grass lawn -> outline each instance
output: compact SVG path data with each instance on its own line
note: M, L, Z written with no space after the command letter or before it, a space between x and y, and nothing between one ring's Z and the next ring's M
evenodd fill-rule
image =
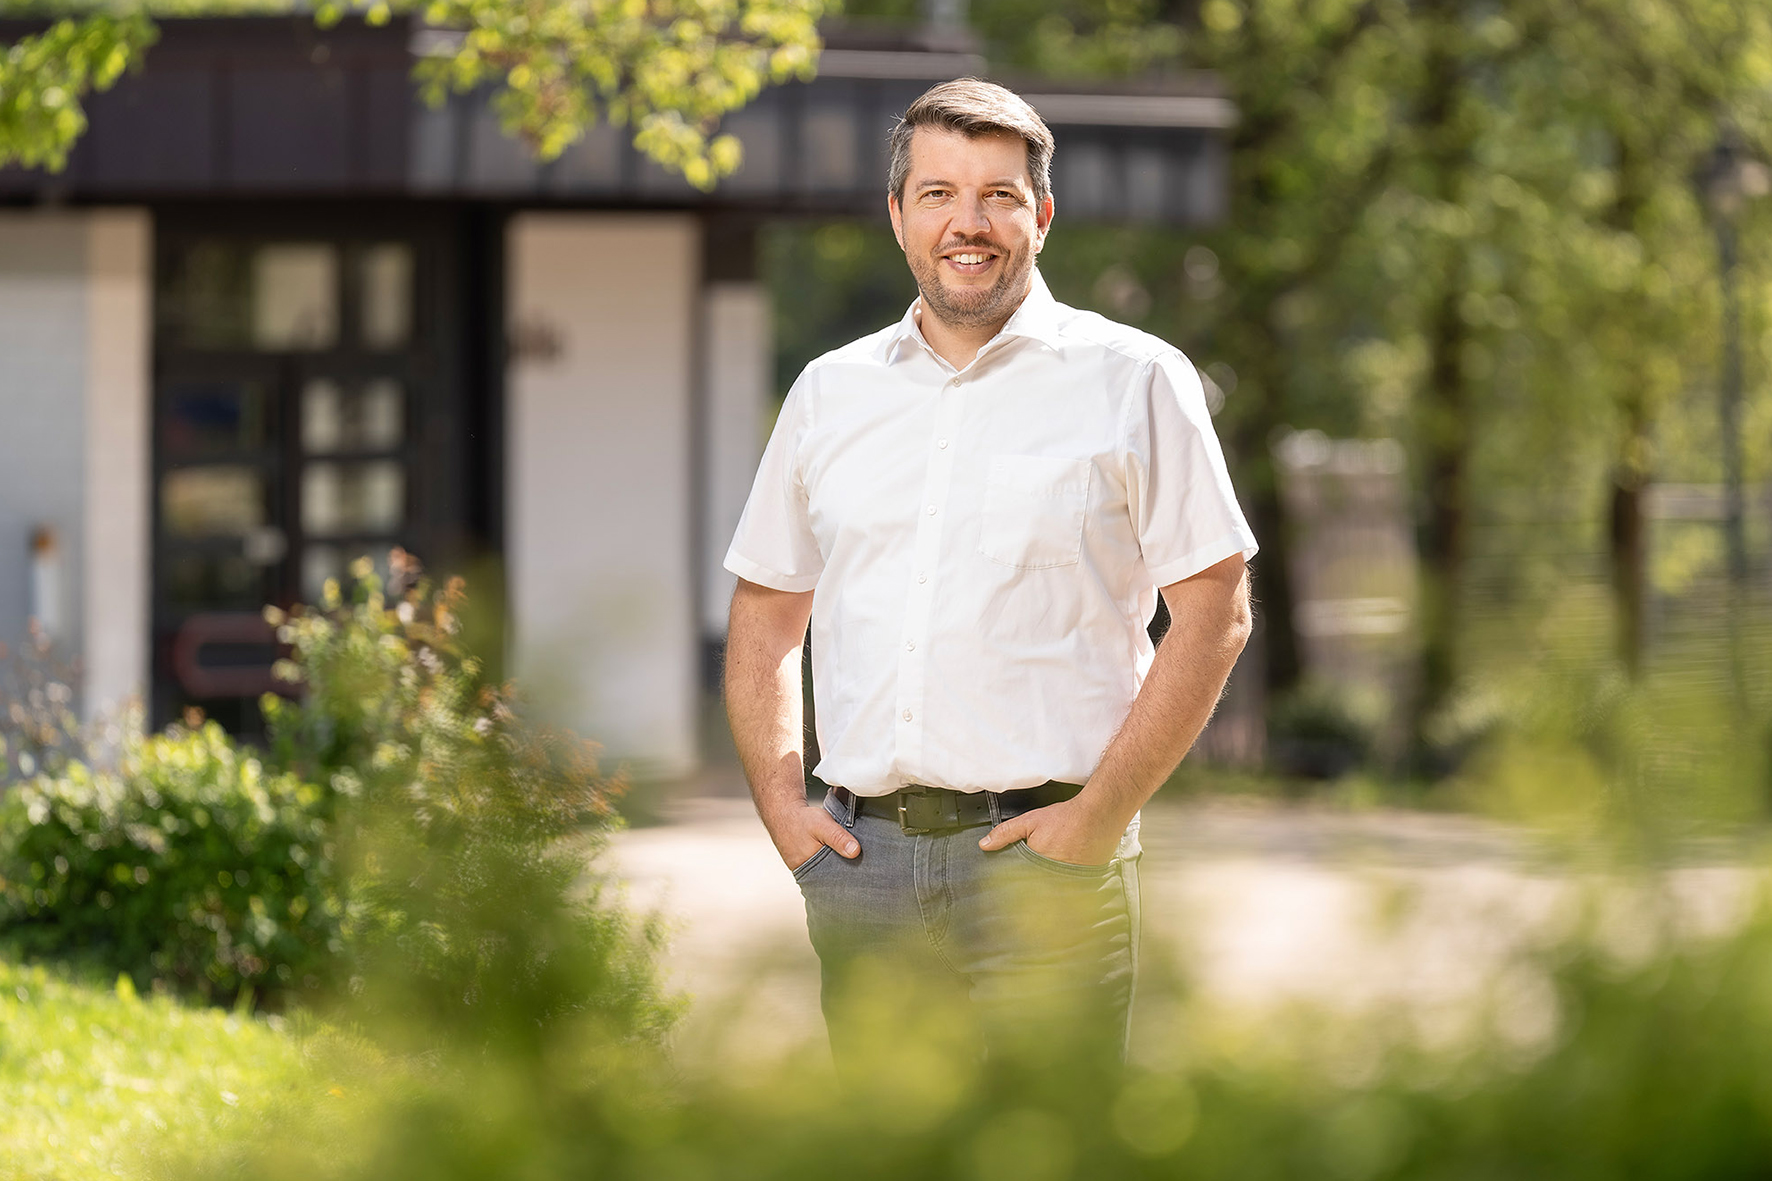
M166 997L139 997L126 981L109 988L62 968L20 965L0 958L0 1181L142 1177L189 1155L204 1155L244 1122L256 1122L280 1104L329 1088L323 1074L308 1066L299 1040L273 1019L243 1017L216 1009L188 1007Z

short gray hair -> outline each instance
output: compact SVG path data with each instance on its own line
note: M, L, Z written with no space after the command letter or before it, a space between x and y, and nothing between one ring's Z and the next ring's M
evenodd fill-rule
M914 101L890 132L888 193L901 201L910 166L910 148L915 129L926 126L959 132L971 138L1004 132L1018 136L1026 143L1028 172L1037 207L1042 206L1051 192L1050 171L1055 139L1038 113L1020 96L1000 85L969 77L938 84Z

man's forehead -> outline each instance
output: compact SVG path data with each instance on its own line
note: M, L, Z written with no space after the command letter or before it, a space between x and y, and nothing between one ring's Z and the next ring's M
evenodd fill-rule
M910 180L913 185L921 182L938 170L944 170L943 179L961 179L946 176L944 171L963 166L969 173L993 172L992 180L1017 180L1025 184L1030 183L1027 167L1026 143L1019 135L1009 131L993 131L970 134L949 128L924 126L916 128L911 139Z

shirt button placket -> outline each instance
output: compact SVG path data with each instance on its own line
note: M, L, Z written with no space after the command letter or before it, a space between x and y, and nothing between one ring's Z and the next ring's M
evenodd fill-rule
M923 640L927 637L935 587L930 575L939 567L943 523L951 482L954 449L950 446L959 417L961 379L953 376L939 390L924 491L924 510L916 532L914 560L915 582L907 601L898 681L899 727L896 762L901 773L918 776L923 770L925 730L918 722L925 712L928 646Z

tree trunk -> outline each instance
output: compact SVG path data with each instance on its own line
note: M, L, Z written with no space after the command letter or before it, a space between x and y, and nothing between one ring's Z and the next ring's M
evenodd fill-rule
M1422 566L1422 666L1415 727L1418 740L1431 747L1424 730L1450 697L1461 668L1459 652L1463 620L1461 588L1468 558L1467 482L1470 441L1467 394L1461 358L1469 334L1460 310L1463 267L1455 264L1437 306L1431 330L1423 439L1423 465L1426 508L1419 544Z
M1634 371L1627 370L1624 388L1614 391L1622 406L1623 430L1611 475L1608 545L1616 615L1617 654L1628 675L1634 680L1640 673L1644 655L1647 563L1646 491L1650 483L1653 448L1649 394ZM1607 221L1615 232L1635 234L1647 200L1645 194L1651 182L1641 153L1635 149L1632 135L1618 130L1613 136L1617 157L1617 196ZM1645 316L1653 314L1640 293L1635 313Z
M1617 614L1617 642L1620 661L1633 679L1640 674L1643 657L1646 595L1646 544L1645 497L1647 480L1635 466L1627 462L1616 468L1612 475L1609 540L1612 578ZM1641 422L1633 424L1633 439L1642 429Z
M1275 433L1283 424L1283 366L1273 359L1280 355L1277 340L1256 365L1256 371L1239 380L1239 391L1248 390L1252 403L1230 439L1242 481L1246 514L1261 550L1251 566L1251 588L1263 636L1264 686L1270 703L1295 688L1303 672L1294 619L1295 600L1290 567L1290 540L1288 522L1281 499L1277 466L1270 447Z
M1471 444L1469 393L1463 362L1471 331L1460 309L1469 283L1467 244L1455 237L1445 243L1440 290L1427 326L1429 356L1422 410L1420 439L1425 503L1418 543L1421 562L1421 670L1412 728L1419 766L1431 774L1445 773L1457 757L1457 737L1430 732L1460 679L1464 618L1462 590L1468 557L1467 481ZM1460 56L1460 5L1448 2L1437 14L1439 25L1425 73L1430 82L1422 107L1421 128L1434 198L1448 205L1461 204L1473 146L1471 127L1460 118L1466 80Z

